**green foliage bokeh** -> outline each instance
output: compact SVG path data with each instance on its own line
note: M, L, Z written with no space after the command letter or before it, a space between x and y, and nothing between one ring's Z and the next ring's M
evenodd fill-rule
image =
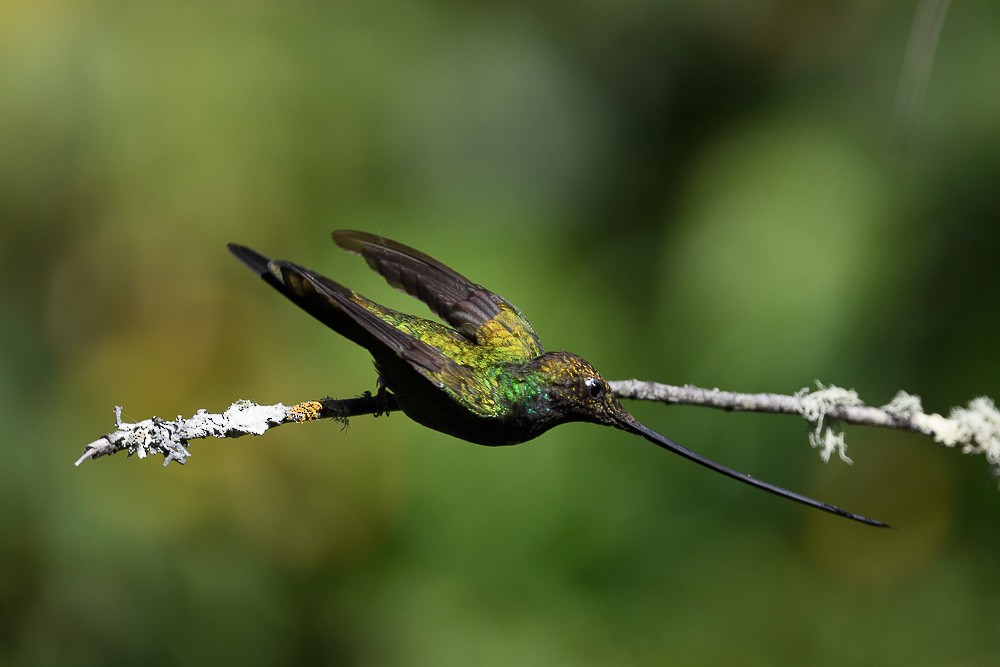
M230 663L489 664L995 664L1000 657L995 559L1000 498L986 465L912 435L849 429L853 465L821 463L793 418L631 405L651 427L738 469L897 525L898 531L876 531L785 503L706 472L622 433L587 425L564 426L520 447L488 449L426 431L401 415L282 428L256 440L195 442L187 467L116 457L72 467L84 444L112 428L112 406L124 405L126 420L221 409L237 398L284 403L375 388L368 354L315 323L250 276L224 250L230 240L308 265L391 306L427 312L328 241L332 228L363 228L414 245L505 296L530 317L548 348L580 352L607 376L788 393L819 380L849 386L875 404L906 388L936 412L983 394L997 397L1000 201L1000 11L990 2L951 3L924 101L902 143L893 114L914 7L899 3L448 3L124 3L13 2L0 6L0 406L4 465L0 467L0 664Z

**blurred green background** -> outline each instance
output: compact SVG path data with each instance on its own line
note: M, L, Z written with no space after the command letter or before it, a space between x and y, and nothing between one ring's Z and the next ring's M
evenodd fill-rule
M953 3L943 25L925 100L909 131L893 118L916 3L865 2L392 2L131 3L6 0L0 7L0 410L4 426L0 497L0 664L265 664L307 662L384 665L770 664L996 664L1000 659L1000 586L995 580L1000 494L986 464L912 435L858 428L847 430L853 465L820 462L799 419L631 403L640 419L702 453L768 480L895 524L900 530L877 531L787 503L709 473L625 434L588 425L563 426L519 448L479 448L421 428L401 415L282 428L256 440L195 442L185 467L118 456L72 467L84 445L110 429L116 403L130 420L223 409L236 398L285 403L375 388L369 355L317 324L247 273L224 250L230 240L308 265L391 306L426 312L329 242L332 228L362 228L414 245L509 298L534 322L548 348L576 350L612 379L637 378L747 391L792 392L818 379L855 388L876 405L906 388L937 412L981 394L999 396L997 326L1000 315L1000 6L988 0Z

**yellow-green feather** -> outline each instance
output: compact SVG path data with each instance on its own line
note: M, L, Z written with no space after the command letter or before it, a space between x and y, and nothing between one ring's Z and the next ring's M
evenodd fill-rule
M352 291L350 299L393 328L431 347L456 365L437 373L421 368L416 369L450 395L452 399L467 409L484 417L500 417L508 413L512 405L531 394L542 390L543 382L526 382L508 373L509 366L522 364L535 356L533 339L524 333L524 324L531 328L518 314L502 309L500 315L482 326L477 332L477 341L473 342L449 327L437 322L382 306Z

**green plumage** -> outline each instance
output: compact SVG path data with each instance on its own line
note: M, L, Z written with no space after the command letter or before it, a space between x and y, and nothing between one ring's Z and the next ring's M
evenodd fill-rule
M633 433L705 467L763 490L828 512L873 525L884 524L766 483L702 457L641 424L620 405L604 378L585 360L570 352L545 352L535 331L520 311L506 300L419 251L390 240L362 232L337 230L332 237L339 246L360 256L393 286L426 303L446 324L386 308L328 278L285 260L274 260L243 246L229 244L230 252L264 280L317 319L370 352L386 389L392 393L401 410L416 422L464 440L485 445L508 445L524 442L557 425L577 420L612 426Z

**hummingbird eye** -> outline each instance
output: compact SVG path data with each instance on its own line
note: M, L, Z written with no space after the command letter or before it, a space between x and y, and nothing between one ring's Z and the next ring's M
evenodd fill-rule
M585 380L584 384L590 398L596 400L600 400L604 397L605 389L605 384L596 378L590 377Z

